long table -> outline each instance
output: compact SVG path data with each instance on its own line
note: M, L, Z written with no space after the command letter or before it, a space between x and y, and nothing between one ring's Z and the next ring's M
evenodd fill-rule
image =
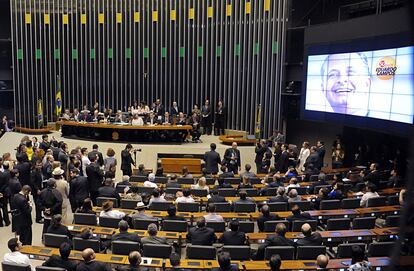
M57 124L61 125L62 136L67 137L74 137L101 140L137 142L183 142L190 133L192 129L192 125L152 125L136 126L128 124L112 124L68 121L58 121Z

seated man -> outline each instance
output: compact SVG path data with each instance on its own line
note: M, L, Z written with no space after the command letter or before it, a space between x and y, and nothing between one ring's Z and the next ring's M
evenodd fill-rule
M6 263L20 264L32 266L28 256L20 252L21 246L22 248L22 243L17 239L19 238L11 238L8 242L8 247L11 252L4 255L4 260L2 260ZM36 270L32 267L31 267L33 271Z
M168 268L165 270L170 271L183 271L186 270L179 267L181 263L180 260L180 255L178 253L174 252L172 252L169 258L170 264L172 268Z
M163 218L163 220L171 220L186 221L186 219L185 218L181 216L177 216L176 214L176 210L177 211L175 206L173 204L172 207L171 205L167 211L168 215Z
M295 246L295 243L291 240L285 237L285 235L287 231L285 224L281 223L280 223L276 225L276 234L270 236L266 238L264 244L260 245L256 254L253 258L256 260L263 260L264 258L264 254L266 247L271 246Z
M204 215L206 222L223 222L224 220L222 216L216 213L215 214L216 208L216 207L213 203L209 203L207 207L208 214L206 215Z
M219 268L214 268L211 270L216 271L238 271L239 269L237 264L231 264L231 260L230 255L228 252L222 252L220 253L219 253L217 258L218 260Z
M362 197L360 202L360 206L363 207L368 207L368 199L372 198L379 197L379 194L375 191L377 191L377 187L373 184L369 183L367 186L367 190Z
M176 174L172 174L169 179L167 185L166 183L166 188L181 188L181 183L180 185L177 181L177 176Z
M95 261L96 256L94 251L90 248L88 248L84 250L83 249L82 254L83 262L80 262L76 270L79 271L98 271L96 270L105 271L112 271L111 267L104 263L97 261Z
M291 222L298 220L313 220L310 214L305 212L301 212L301 211L298 205L297 204L293 205L291 211L292 211L292 215L291 215L285 219Z
M114 184L112 179L108 178L106 178L104 184L104 186L99 188L98 191L98 197L116 198L119 204L121 199L119 193L117 193L115 187L114 189Z
M135 271L148 270L139 266L142 260L141 257L140 253L137 251L131 251L128 256L129 265L128 266L124 266L118 267L115 269L118 271Z
M225 245L246 245L246 236L244 232L239 231L239 221L236 219L232 219L229 224L230 231L225 231L221 237L219 239L219 243L223 243Z
M252 172L250 172L251 168L251 165L250 164L246 164L245 167L245 172L243 172L240 174L240 178L243 179L245 175L246 176L250 178L255 178L256 176L257 175Z
M310 225L307 223L306 223L302 225L301 230L304 236L304 238L300 239L296 242L297 246L318 246L322 245L322 238L320 233L318 232L313 232L312 234L312 229Z
M348 270L353 271L353 270L362 271L370 271L371 269L371 263L368 261L364 259L366 259L365 255L365 251L358 245L354 245L353 247L352 245L352 259L351 264L348 269Z
M291 189L288 194L288 202L301 201L301 198L296 189Z
M209 205L211 203L222 203L226 202L226 201L225 197L219 195L218 190L219 189L212 189L211 192L211 196L208 200Z
M52 217L51 223L46 232L49 233L55 234L64 235L68 236L69 239L72 239L72 236L69 230L68 231L68 227L62 224L62 215L58 214L57 214Z
M269 261L270 270L273 271L280 271L281 262L281 258L280 258L279 254L275 254L277 255L272 255Z
M147 214L145 214L145 209L148 207L142 202L138 202L136 208L134 209L138 210L138 213L130 215L131 219L137 219L135 218L142 219L152 219L153 217Z
M278 215L276 214L271 214L268 205L263 205L261 208L262 215L257 219L257 222L260 233L264 231L264 223L267 221L274 221L280 219Z
M168 240L164 237L161 237L157 236L158 228L156 224L152 223L150 224L149 224L147 229L148 235L147 237L143 237L141 240L142 244L168 244L167 241Z
M233 202L233 204L238 203L250 203L255 204L255 202L252 198L248 197L247 198L247 194L245 190L240 190L239 193L239 199L238 199Z
M269 202L283 202L287 203L288 201L288 197L286 195L286 190L283 186L279 186L277 190L277 195L269 199Z
M284 184L283 181L281 177L280 173L276 173L272 175L272 179L268 176L261 181L261 182L264 186L260 191L260 195L265 196L269 188L273 188L282 186L283 188ZM271 174L270 172L269 175Z
M322 254L317 257L317 263L318 269L316 270L321 271L329 270L326 268L329 262L329 260L328 256L327 256L323 254Z
M229 171L227 167L223 165L220 168L220 170L223 172L218 176L219 180L221 179L230 178L234 177L234 173L231 171Z
M136 242L140 243L141 241L140 237L135 233L132 233L128 232L129 226L128 227L128 222L124 220L121 220L118 224L119 233L112 235L111 241L129 241Z
M194 245L198 245L211 246L217 239L213 229L211 228L207 228L206 225L206 221L204 217L199 217L197 220L196 225L198 226L190 228L187 234L186 239L187 237L187 242L192 244Z
M66 269L68 271L76 271L77 266L77 262L68 259L71 252L71 244L65 242L60 245L59 250L60 256L56 255L53 255L42 264L43 266L52 267L58 267Z

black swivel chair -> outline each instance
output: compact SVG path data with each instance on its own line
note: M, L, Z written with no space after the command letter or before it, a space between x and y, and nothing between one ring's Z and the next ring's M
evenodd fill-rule
M36 266L35 270L38 271L66 271L66 269L65 268L55 267L40 266Z
M295 251L295 247L291 246L269 246L265 248L265 260L269 260L270 259L272 255L279 254L282 260L292 260L294 259Z
M197 259L212 260L216 258L216 248L213 246L208 246L190 245L191 244L187 245L187 258L190 259Z
M157 225L158 227L158 219L155 218L151 219L146 219L136 218L132 220L133 227L134 229L145 230L147 230L148 226L149 225L153 223Z
M264 224L264 232L275 232L277 223L278 224L281 223L285 225L288 230L289 228L289 221L285 220L275 220L271 221L266 221Z
M351 258L352 256L352 246L356 245L360 246L363 251L365 251L366 244L364 243L349 243L345 244L339 244L338 246L336 258Z
M44 236L44 243L46 247L52 247L59 248L61 244L65 242L69 242L69 240L68 236L64 235L54 234L49 233L45 233Z
M91 239L84 239L76 237L74 237L73 240L73 249L76 250L82 251L87 248L91 248L93 249L95 253L99 253L100 249L100 242L99 240Z
M351 221L349 218L333 218L327 220L327 229L328 231L339 230L349 230Z
M177 211L180 212L199 212L200 207L200 203L196 202L188 202L190 203L184 202L179 202L177 205Z
M152 202L150 206L149 207L150 210L161 211L166 211L174 204L171 202Z
M234 206L234 212L238 213L251 212L255 212L256 210L256 204L254 203L235 203Z
M391 256L392 253L395 245L395 242L377 242L375 243L370 243L368 249L368 257L378 257Z
M96 226L97 224L97 218L96 214L82 213L74 213L74 223L76 224L87 225Z
M2 262L2 270L5 271L31 271L31 267L30 265L18 264L12 263L8 263Z
M222 247L222 250L229 253L232 260L250 260L250 246L226 246L226 245Z
M300 260L314 260L321 254L326 254L326 247L324 246L298 246L297 249L297 259Z
M386 206L387 204L387 197L383 196L378 196L380 197L369 198L367 202L367 207L373 207Z
M136 242L128 241L112 241L111 243L112 247L111 249L113 254L126 255L130 255L128 254L132 251L139 251L140 249L140 243Z
M270 202L266 204L270 207L269 208L270 212L278 212L287 211L288 206L287 202Z
M182 232L187 232L188 226L187 221L171 220L164 220L162 224L163 231Z
M119 219L110 217L99 217L99 226L104 227L114 228L118 228L118 226L119 222L123 219Z
M118 200L115 198L102 197L98 197L96 198L97 206L101 207L102 206L104 202L108 201L112 201L113 203L113 207L118 207Z
M254 231L254 229L255 225L253 221L239 221L239 231L246 233L253 233Z
M302 220L297 220L292 222L292 230L293 232L297 232L301 231L301 229L302 225L306 223L310 225L312 229L312 231L315 231L317 228L317 220L306 220L300 221Z
M122 199L121 198L121 202L120 204L122 209L135 209L137 205L138 201L139 202L138 200Z
M214 203L214 204L216 208L216 212L231 212L231 207L232 207L230 203L228 202L225 202L221 203Z
M360 208L360 199L356 198L345 198L347 199L342 199L341 204L341 208L344 209L353 209Z
M214 232L224 232L225 230L225 226L226 228L225 222L224 222L211 221L206 223L206 227L208 227L214 229Z
M341 201L339 200L322 200L320 203L320 210L333 210L340 209L341 207Z
M354 218L352 222L353 226L353 229L374 229L375 227L376 217L362 217L358 218Z
M172 248L170 245L160 244L144 244L143 247L143 256L148 257L167 258L169 258L170 254L171 254Z

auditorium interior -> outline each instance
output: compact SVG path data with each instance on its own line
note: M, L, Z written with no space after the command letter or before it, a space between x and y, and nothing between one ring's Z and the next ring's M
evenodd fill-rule
M358 271L381 270L414 270L414 1L403 0L48 0L0 0L0 246L0 271L205 270L225 271L248 270L325 270Z

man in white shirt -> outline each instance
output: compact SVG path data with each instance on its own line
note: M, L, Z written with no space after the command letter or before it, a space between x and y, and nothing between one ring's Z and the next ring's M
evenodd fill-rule
M158 188L157 184L153 181L155 181L155 175L156 174L153 173L149 174L148 179L148 180L144 182L143 186L146 187Z
M91 163L88 157L88 153L87 148L82 148L81 151L81 158L82 168L83 176L87 177L86 171L86 167Z
M33 271L34 271L34 269L31 265L31 263L28 256L24 254L23 254L19 251L22 247L22 243L17 239L19 238L13 238L8 241L8 248L9 248L11 252L4 255L4 261L5 263L9 263L20 264L29 265Z
M374 184L368 184L367 187L367 191L362 197L360 202L360 206L363 207L369 207L367 206L368 202L368 199L372 198L379 197L379 195L376 191L377 188L376 187Z
M222 216L216 213L215 214L216 209L216 205L215 207L214 203L210 203L207 208L209 213L206 215L204 215L206 222L223 222L224 220Z

